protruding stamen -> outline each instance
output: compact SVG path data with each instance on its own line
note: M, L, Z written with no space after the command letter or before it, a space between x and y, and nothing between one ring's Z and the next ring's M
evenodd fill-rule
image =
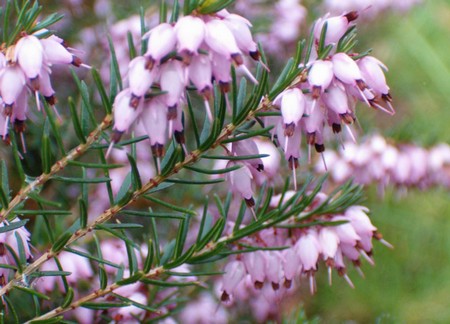
M332 267L329 266L328 269L328 278L329 284L331 287L332 283Z
M37 106L38 111L41 111L40 101L39 96L39 92L37 91L35 91L36 106Z
M243 64L239 66L240 70L241 68L242 70L247 77L256 85L260 84L259 83L258 81L248 69L245 65L243 65Z
M255 221L257 221L257 218L256 213L254 207L251 207L250 210L252 214Z
M56 106L54 105L52 105L53 110L57 118L59 123L62 123L63 121L63 120Z
M292 166L293 177L294 183L294 190L297 191L297 185L296 168L294 159L291 160Z
M345 124L345 126L352 140L355 144L357 143L356 139L349 125L347 124Z
M324 152L320 153L322 160L325 170L325 171L329 171L328 170L325 158L323 153Z
M359 275L363 278L365 278L365 275L362 270L359 266L355 266L355 268Z
M114 141L111 141L111 142L107 150L105 157L108 158L112 150L114 143L115 145Z
M352 289L356 288L355 287L353 283L350 278L349 278L347 274L343 274L343 277Z
M373 259L369 256L367 254L364 250L360 249L359 251L362 256L367 260L367 262L373 266L375 265L375 263Z
M206 98L204 99L205 109L209 120L212 124L213 118L210 105L208 100ZM226 94L225 97L227 98Z
M23 132L20 132L20 134L22 146L23 153L26 154L27 152L26 143L25 139L24 134Z

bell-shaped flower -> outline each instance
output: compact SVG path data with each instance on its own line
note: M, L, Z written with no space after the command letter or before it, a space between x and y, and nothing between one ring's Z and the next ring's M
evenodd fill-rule
M43 64L44 55L44 51L43 47L41 43L37 37L32 35L28 35L19 39L16 45L15 50L15 58L21 67L25 74L28 79L32 80L38 78L41 69ZM38 90L39 86L37 85L34 90Z
M222 93L227 93L230 89L230 84L232 80L231 73L231 63L230 59L223 55L218 53L213 52L211 57L212 65L212 70L214 79L218 82Z
M243 263L237 260L233 260L226 265L224 270L225 274L223 276L222 289L223 293L221 297L222 301L228 301L233 292L244 278L246 274L246 271Z
M296 252L293 248L289 248L282 251L283 257L283 268L284 272L285 282L284 284L286 288L290 288L292 283L292 281L302 270L302 266L299 255Z
M232 144L232 151L235 155L239 156L243 156L258 155L259 153L257 145L256 145L252 139L246 139L238 141L237 141ZM264 166L262 160L259 158L254 159L246 160L246 162L259 171L260 171L264 170Z
M114 126L113 128L118 137L117 139L113 138L113 142L117 142L121 135L128 130L140 114L142 110L142 103L136 108L131 107L129 104L131 99L131 92L129 88L127 88L116 95L113 106L114 118Z
M142 113L141 117L141 121L143 124L150 139L151 146L155 147L156 145L163 146L167 143L167 127L168 123L167 118L167 107L164 102L162 98L157 97L150 100L145 106Z
M363 235L368 235L372 236L377 229L371 222L367 214L369 210L363 206L350 206L345 212L345 217L347 217L358 235L362 236Z
M43 67L41 70L39 75L40 79L40 88L39 92L43 95L47 102L51 105L55 105L56 101L55 96L54 97L55 92L52 86L50 78L51 70L47 67Z
M232 33L240 50L244 53L246 53L256 60L259 60L259 54L258 47L256 43L253 39L250 29L252 26L250 22L246 19L239 15L235 14L229 14L222 20L227 26Z
M366 87L360 70L356 62L349 56L345 53L337 53L332 56L333 70L334 76L342 82L346 84L354 86L356 85L362 90Z
M160 79L161 90L168 92L163 95L165 103L167 107L176 107L182 96L186 85L185 75L182 63L177 60L171 60L161 66Z
M148 38L148 47L145 56L147 59L147 63L146 67L151 70L155 64L159 64L160 60L165 56L174 50L176 45L177 39L176 34L172 25L168 23L162 23L152 29L143 36L143 38Z
M130 105L136 108L139 103L140 99L149 89L154 81L156 77L157 72L154 70L148 71L145 67L147 60L142 56L138 56L132 60L129 64L129 69L128 73L129 81L129 85L132 95L132 99Z
M211 97L212 85L211 81L212 71L212 67L210 59L207 55L200 54L193 57L190 64L188 68L188 72L189 78L197 89L197 91L203 95L208 99Z
M312 89L312 95L313 99L318 99L321 94L327 89L334 77L333 70L333 65L331 61L317 60L312 65L308 73L308 82Z
M291 88L281 93L281 103L280 105L283 122L285 125L285 135L289 137L293 136L294 130L297 126L303 115L305 111L305 106L306 102L303 94L301 90L297 88Z
M21 93L26 83L26 78L21 68L17 66L7 66L0 71L0 94L2 98L3 102L5 106L12 106L17 99Z
M229 162L227 167L231 167L235 165L239 165L241 167L226 174L229 182L231 186L231 191L239 194L246 202L251 208L254 204L253 197L252 181L253 177L248 167L244 164L238 164L233 162Z
M81 60L68 51L69 50L56 40L52 38L47 38L41 40L44 49L45 57L45 63L49 65L58 64L72 64L76 66L81 66Z
M224 56L229 59L234 59L237 64L239 65L243 63L240 51L233 34L224 22L217 19L213 19L206 23L205 43L215 52Z
M258 154L267 154L268 156L261 158L263 165L264 175L270 179L272 179L279 175L280 169L280 162L281 158L279 150L277 148L271 141L260 138L255 138L254 141L258 149ZM262 184L265 181L261 181Z
M329 227L325 227L321 229L320 228L318 239L319 244L320 244L322 256L325 261L329 259L334 259L336 253L339 246L340 241L338 236L334 229Z
M323 101L328 109L333 110L337 114L347 123L352 123L353 121L352 112L349 107L349 103L347 94L343 87L337 82L335 82L329 86L326 93L323 96Z
M205 25L204 21L200 18L193 16L189 15L183 17L178 20L174 28L176 34L177 42L177 49L180 55L182 56L184 63L189 64L193 55L196 54L205 37Z
M352 11L343 15L331 17L326 17L319 19L316 23L314 31L314 36L316 40L319 40L323 29L326 23L327 28L325 38L325 44L337 43L340 39L343 36L350 26L350 22L351 22L358 18L358 14L356 11Z
M373 90L378 93L382 95L388 95L390 90L387 84L383 70L387 71L388 69L382 62L375 58L371 56L365 56L357 61L357 64L367 85Z
M243 262L248 273L251 277L256 289L261 289L263 285L266 276L265 272L266 266L266 256L264 251L254 251L256 252L246 253L243 256Z
M302 266L303 272L313 271L317 271L317 264L319 260L319 256L321 252L321 247L319 243L318 238L317 231L309 230L301 234L301 235L296 243L295 248L297 254L299 255Z
M341 221L345 222L345 223L335 226L334 229L339 238L339 241L343 244L347 244L351 246L355 246L360 239L360 237L356 232L354 228L347 217L340 215L336 216L333 216L331 220L331 221L336 222Z
M280 251L266 251L265 255L266 257L266 267L265 269L267 280L271 282L273 290L278 290L280 287L280 283L284 276L283 269L283 256Z

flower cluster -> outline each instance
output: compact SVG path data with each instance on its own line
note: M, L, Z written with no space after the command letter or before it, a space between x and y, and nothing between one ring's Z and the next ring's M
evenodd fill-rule
M266 249L239 254L225 266L221 289L221 301L228 302L234 299L243 300L251 299L263 294L268 303L276 305L276 301L282 298L296 287L302 278L308 279L311 295L316 291L315 274L318 270L318 263L323 262L328 269L329 281L331 286L333 268L353 288L353 284L347 274L347 263L351 262L362 276L361 257L373 265L374 261L372 257L372 240L376 239L387 246L392 247L389 243L385 241L367 216L368 208L361 206L352 206L339 214L326 214L315 216L299 223L291 218L286 224L297 224L299 227L283 228L268 228L251 237L247 237L243 243L247 246L258 247ZM320 192L305 212L314 212L328 197ZM280 204L281 195L273 197L270 204L274 209ZM290 191L283 196L285 201L292 197L296 192ZM317 222L325 225L306 226L310 222ZM288 247L279 251L268 249L276 247Z
M36 100L37 109L41 111L40 100L40 94L55 111L58 114L55 106L56 102L55 93L50 79L52 65L61 64L87 67L79 58L72 53L65 43L63 39L55 35L51 35L48 30L41 30L29 35L23 32L16 43L4 49L0 53L0 104L1 108L0 119L0 135L5 142L9 142L8 133L9 123L14 123L15 130L22 135L25 130L25 122L27 118L28 104L28 98L30 93L34 93Z
M231 80L231 64L235 65L237 70L247 75L253 82L257 82L244 63L244 54L260 61L260 55L257 45L253 40L250 30L251 24L243 17L223 10L213 15L190 15L180 18L175 24L163 23L151 29L143 38L149 40L146 55L136 57L129 63L128 78L128 87L117 95L114 104L114 129L111 143L117 142L120 138L139 117L149 135L153 154L157 157L163 156L166 141L173 136L180 144L184 144L184 131L182 119L182 110L186 87L193 85L203 98L208 118L212 122L213 116L208 102L213 95L213 81L218 84L223 94L230 90Z
M300 146L302 134L305 135L309 150L309 161L311 157L311 147L314 146L317 152L321 153L325 150L324 141L324 128L327 123L335 133L340 133L343 124L353 138L353 134L349 126L356 120L355 109L357 101L364 102L367 106L393 114L390 91L385 79L383 69L387 70L383 63L371 56L365 56L361 57L343 52L336 52L339 42L345 35L358 15L355 11L339 16L322 18L315 23L314 35L318 50L320 41L325 46L329 46L330 55L322 59L318 59L318 53L313 51L310 59L306 66L308 72L307 77L304 81L285 90L274 100L274 106L281 111L281 118L275 117L267 117L266 124L275 126L272 131L273 135L277 134L278 142L284 151L286 159L292 169L297 168L301 150Z
M393 185L403 188L413 187L424 189L434 186L450 187L450 148L448 144L442 143L428 149L410 144L394 145L388 142L380 135L374 135L359 145L352 142L344 144L345 149L325 152L325 156L332 181L339 184L353 178L356 183L366 185L374 183L379 185L381 192L387 185ZM321 163L316 164L316 170L321 173L326 171Z

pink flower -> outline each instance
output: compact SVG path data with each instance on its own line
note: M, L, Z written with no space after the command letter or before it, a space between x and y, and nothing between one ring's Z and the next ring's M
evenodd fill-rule
M203 20L197 17L191 16L184 16L178 20L175 26L175 31L177 39L178 45L177 47L178 51L183 58L184 63L189 64L192 56L196 54L205 37L205 24Z
M133 108L137 108L141 97L144 96L149 89L156 78L157 72L154 70L150 71L145 68L146 62L146 58L142 56L138 56L132 60L129 64L129 69L128 73L129 81L129 85L132 95L131 99L130 104Z
M222 292L221 301L229 301L230 297L239 284L244 278L246 274L245 268L242 262L237 260L233 260L226 265L224 270L225 274L223 275Z
M308 76L308 81L312 88L312 97L317 100L321 94L327 89L334 77L333 70L333 65L330 61L316 60L312 65L309 71Z
M239 164L233 162L229 162L227 167L231 167L235 165L239 165L240 168L227 173L227 178L230 183L232 192L238 193L246 202L249 207L251 207L254 205L252 183L252 175L248 167L244 164Z
M41 69L43 64L44 55L44 51L43 47L41 43L37 37L32 35L27 36L23 37L17 42L15 49L15 58L21 67L28 79L33 80L38 78ZM39 88L38 83L34 90L38 90Z
M143 36L143 38L148 38L148 48L145 56L147 59L147 63L146 67L151 70L155 64L159 64L161 59L175 49L177 39L173 26L167 23L162 23L152 29Z
M327 24L327 29L325 39L325 44L337 43L339 40L345 33L350 26L350 23L358 18L358 14L356 11L352 11L344 15L327 18L322 18L318 20L315 26L314 33L316 40L319 40L323 29L325 24Z
M168 92L163 95L166 106L171 107L176 107L183 94L186 83L184 70L181 62L177 60L171 60L161 66L161 72L160 80L161 90Z
M235 39L232 33L224 22L220 20L216 19L212 19L206 23L206 27L205 40L206 44L214 51L219 54L224 56L228 59L234 59L238 65L243 64L241 54Z
M142 110L142 104L140 103L137 108L130 107L130 101L132 97L131 90L128 88L118 93L114 101L113 107L114 117L114 128L113 141L116 142L120 139L121 135L128 130L140 114Z

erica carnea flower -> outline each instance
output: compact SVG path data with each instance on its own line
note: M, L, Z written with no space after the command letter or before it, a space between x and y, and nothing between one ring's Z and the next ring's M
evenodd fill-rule
M16 43L6 48L2 48L0 55L0 79L1 115L5 120L0 130L0 134L4 141L8 142L8 132L9 124L13 123L16 131L22 135L25 130L25 122L27 118L28 102L28 98L31 93L35 97L37 109L41 111L40 97L41 95L54 110L57 114L55 94L50 78L52 66L56 64L73 65L77 67L86 65L82 63L81 59L74 55L71 51L65 44L63 40L55 35L47 36L48 30L40 30L32 34L22 33ZM25 152L25 145L23 142L23 148Z
M153 151L158 158L163 155L166 142L173 136L180 144L184 145L184 136L182 119L186 88L194 86L203 98L207 117L212 122L214 117L211 111L209 102L213 95L213 83L218 84L223 93L229 92L232 79L230 66L235 65L238 70L243 72L253 82L258 83L243 62L245 54L260 62L261 57L258 48L252 38L250 30L251 24L243 17L223 10L216 14L208 15L195 14L182 17L175 23L163 23L153 28L143 36L148 39L148 48L146 53L133 59L129 65L128 75L129 85L118 96L114 103L115 121L111 144L118 142L121 135L129 129L136 118L142 120L150 138Z
M281 246L288 247L280 251L261 250L254 252L249 252L239 255L225 266L221 295L221 300L227 302L233 299L243 298L242 289L247 289L249 294L256 296L265 293L266 288L277 292L277 296L272 296L272 302L293 291L304 277L309 284L311 295L317 290L315 276L322 262L328 270L329 283L332 284L332 271L334 270L353 287L353 283L347 274L347 268L349 263L353 264L362 276L361 259L365 260L373 266L372 252L373 248L372 243L373 239L379 240L382 244L392 248L390 244L386 242L371 221L368 215L369 210L362 206L351 206L343 212L338 214L321 214L304 221L305 226L309 222L332 222L333 226L316 225L303 227L279 228L269 228L262 231L253 237L247 237L245 241L247 245L264 248ZM328 198L325 194L319 193L307 209L312 212ZM280 203L281 195L273 197L270 205L275 208ZM290 199L295 192L286 192L284 200ZM295 219L289 219L286 224L295 224Z
M301 80L284 91L273 101L273 107L281 112L281 118L266 117L266 126L273 125L272 136L277 136L278 144L283 150L290 169L296 170L301 153L301 144L303 134L308 146L308 160L311 161L311 146L319 153L323 153L325 149L324 137L325 127L328 125L334 133L340 133L343 125L352 139L356 141L351 126L356 119L356 102L360 101L368 106L392 115L394 111L389 87L386 82L384 71L388 70L382 62L371 56L365 56L359 57L357 53L345 52L338 52L338 44L358 16L358 12L350 12L339 16L321 18L315 25L314 34L316 45L313 49L309 61L305 66L307 73L306 78ZM319 58L319 43L324 36L323 43L329 46L327 57ZM294 173L294 186L296 186L296 178ZM322 156L325 168L326 159Z
M401 188L415 187L425 189L434 186L450 187L450 148L448 144L442 143L430 148L425 148L411 144L394 144L379 135L373 135L359 144L352 143L344 143L345 150L341 149L337 151L326 151L325 157L332 182L343 183L352 177L357 184L377 184L381 194L385 187L391 185ZM319 173L325 171L321 163L317 163L316 169Z

